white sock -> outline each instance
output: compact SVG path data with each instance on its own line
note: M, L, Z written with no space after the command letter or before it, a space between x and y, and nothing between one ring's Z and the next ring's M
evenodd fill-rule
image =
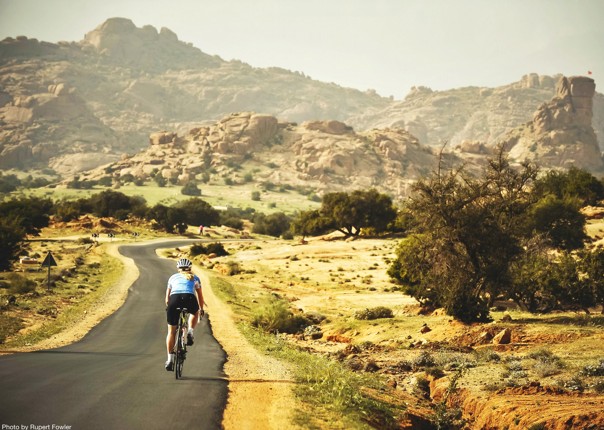
M169 354L168 355L168 361L170 362L174 362L175 354L171 353Z
M188 334L193 335L193 330L195 329L189 328L188 329Z

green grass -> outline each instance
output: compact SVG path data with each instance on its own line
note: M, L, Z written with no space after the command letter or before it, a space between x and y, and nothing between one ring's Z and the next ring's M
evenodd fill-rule
M111 287L117 283L123 270L123 264L116 258L104 254L101 263L103 270L93 267L81 266L76 276L54 288L50 294L42 294L36 299L23 300L22 305L33 311L43 313L56 313L56 301L69 300L71 304L58 313L56 318L50 320L40 327L25 334L14 338L2 345L3 349L32 345L49 338L67 329L71 326L78 323L85 315L87 311L93 307ZM82 280L89 277L95 279L94 285L87 285L85 290L77 287L84 284Z
M198 185L202 192L200 198L213 206L222 206L235 207L243 209L250 207L259 212L268 214L276 212L282 212L289 214L299 211L319 208L320 203L311 201L307 197L293 190L281 192L275 191L261 192L260 201L252 201L252 191L259 191L253 183L229 186L217 184L202 184ZM151 182L141 186L130 184L125 185L115 190L129 196L140 196L144 198L148 206L153 206L159 203L169 206L192 197L181 194L181 185L171 185L160 187ZM49 198L56 200L66 199L71 200L90 197L92 195L112 188L100 186L96 186L89 190L68 189L63 187L51 188L40 188L20 191L12 194Z
M292 365L293 371L297 384L294 390L297 397L308 406L305 411L299 410L294 418L298 423L310 428L322 428L329 422L329 428L356 429L378 428L383 429L397 428L397 416L405 412L399 407L373 396L371 392L382 392L386 390L385 384L373 375L358 374L347 369L337 361L305 352L287 343L282 337L267 334L243 323L238 326L248 340L257 348Z
M0 312L0 344L4 343L7 338L14 335L23 327L23 323L19 317L11 316Z

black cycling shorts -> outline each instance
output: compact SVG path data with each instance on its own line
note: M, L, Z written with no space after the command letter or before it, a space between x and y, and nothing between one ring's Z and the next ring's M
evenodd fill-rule
M174 326L178 324L179 310L178 312L177 308L187 308L189 313L196 313L199 309L199 304L196 295L188 293L182 294L174 294L170 295L166 312L167 312L167 324Z

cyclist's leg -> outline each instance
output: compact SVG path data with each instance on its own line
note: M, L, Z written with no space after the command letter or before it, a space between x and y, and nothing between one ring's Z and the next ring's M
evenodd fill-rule
M187 341L188 345L193 345L193 332L199 320L199 305L197 299L195 295L189 295L187 298L187 308L190 312L188 319L188 324Z
M174 348L176 337L177 326L169 325L168 326L168 333L166 339L166 343L167 351L168 355L172 354Z
M168 358L166 365L166 370L171 370L171 366L170 364L174 362L174 357L173 350L175 343L176 334L179 312L175 309L178 305L178 299L176 295L172 295L169 299L167 310L167 318L168 330L166 338L166 347Z

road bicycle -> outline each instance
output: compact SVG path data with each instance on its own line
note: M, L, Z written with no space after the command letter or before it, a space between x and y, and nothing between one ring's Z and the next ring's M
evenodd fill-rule
M185 359L186 359L187 345L188 317L189 313L187 308L176 308L179 313L178 322L177 326L176 339L173 351L175 355L175 362L174 366L175 378L177 379L181 378Z

